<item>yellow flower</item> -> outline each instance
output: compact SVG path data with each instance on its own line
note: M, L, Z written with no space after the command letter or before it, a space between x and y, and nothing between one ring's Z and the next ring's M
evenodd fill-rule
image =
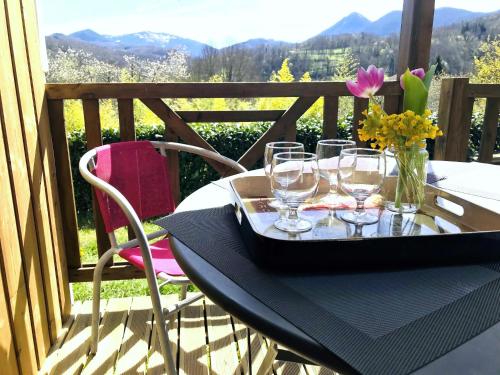
M429 118L432 113L429 109L426 109L423 115L418 115L411 111L405 111L404 113L387 115L379 105L373 105L370 112L366 111L362 112L366 119L360 121L361 128L358 130L359 138L363 141L371 141L370 146L374 148L378 147L382 149L386 147L394 147L396 150L409 147L416 145L423 147L427 138L434 139L443 134L439 127L433 124Z

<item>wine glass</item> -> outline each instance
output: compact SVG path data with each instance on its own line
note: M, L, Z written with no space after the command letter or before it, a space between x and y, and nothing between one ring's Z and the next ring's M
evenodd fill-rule
M338 177L339 185L342 190L356 199L357 206L355 211L343 215L342 219L356 225L372 224L378 221L378 217L370 214L364 211L364 201L371 195L380 191L385 175L386 164L385 155L382 151L373 149L361 148L351 148L342 150L339 158Z
M273 193L276 197L286 204L289 210L286 218L279 218L274 224L276 228L291 233L298 233L307 231L312 228L312 222L298 217L298 206L316 193L319 182L319 172L316 155L311 153L299 152L276 153L273 157L271 172L271 185Z
M273 157L275 154L283 152L304 152L304 144L297 142L291 142L281 141L279 142L273 142L267 143L265 147L264 158L264 168L266 176L270 179L271 177L271 169ZM278 199L274 199L267 204L271 207L281 211L287 209L287 206Z
M330 186L330 190L328 195L321 200L330 206L330 213L332 214L333 209L338 201L338 182L337 178L339 157L342 150L355 147L355 142L350 140L332 139L318 141L316 148L316 153L318 157L318 163L320 176L328 181Z

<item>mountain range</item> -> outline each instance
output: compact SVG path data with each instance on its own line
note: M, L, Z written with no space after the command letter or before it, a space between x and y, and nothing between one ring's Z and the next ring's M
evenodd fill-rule
M355 12L345 17L329 28L320 33L321 36L328 36L345 34L350 33L366 33L384 36L400 32L400 28L402 15L402 11L392 11L374 21L371 21L362 15ZM486 15L488 13L474 12L461 9L446 7L435 9L434 20L434 28L446 26L459 22L466 21Z
M145 54L164 55L166 50L179 49L185 50L192 56L199 56L204 48L212 48L203 43L190 39L166 33L149 32L147 31L116 36L100 34L90 29L86 29L67 35L59 33L53 34L47 37L51 41L56 43L69 44L73 41L109 49L119 50L133 54L141 55Z
M116 36L100 34L88 28L68 35L57 33L46 37L48 49L68 48L98 51L102 54L109 54L118 55L131 54L143 57L158 58L164 56L167 50L176 49L182 49L194 58L201 55L203 50L213 48L207 44L194 40L166 33L148 32L147 31ZM382 36L398 33L400 30L402 11L392 11L375 21L371 21L359 13L352 13L319 34L307 40L319 37L364 33ZM488 14L453 8L439 8L435 10L434 29L463 21L471 20ZM235 44L226 48L236 47L241 48L254 48L264 46L293 45L290 43L269 39L258 38Z

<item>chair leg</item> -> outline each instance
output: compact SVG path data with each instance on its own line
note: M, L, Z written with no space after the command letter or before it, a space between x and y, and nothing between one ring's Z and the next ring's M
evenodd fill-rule
M159 291L156 287L152 289L150 286L151 297L155 319L155 323L157 328L158 337L160 344L165 363L165 367L168 375L173 375L177 374L175 361L173 355L168 336L168 328L167 324L168 320L163 313L163 310L161 304Z
M90 354L96 354L98 345L99 334L100 304L100 290L102 278L102 272L104 267L108 260L112 258L116 251L115 249L110 249L102 255L98 261L94 270L93 279L93 299L92 316L91 337Z

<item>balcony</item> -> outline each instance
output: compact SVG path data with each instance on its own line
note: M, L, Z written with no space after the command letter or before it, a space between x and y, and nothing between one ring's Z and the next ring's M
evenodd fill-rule
M158 350L152 313L147 298L112 299L103 304L101 336L103 351L89 358L90 302L73 303L69 283L91 280L95 264L83 262L81 257L72 170L65 125L64 100L82 100L85 121L86 147L92 148L103 144L99 111L100 99L115 100L118 108L121 140L133 140L136 136L132 102L140 101L166 124L164 140L183 142L209 149L214 149L189 126L195 122L245 122L264 121L273 123L258 140L240 157L239 162L248 168L253 168L262 155L265 143L277 139L295 140L298 120L319 98L323 100L322 137L332 138L337 135L339 97L351 97L343 82L268 83L60 84L45 84L40 60L34 0L6 0L0 4L0 131L0 326L0 362L6 374L65 373L163 373L162 360ZM193 374L211 372L222 374L254 373L266 356L267 343L253 331L205 298L201 303L182 312L171 325L171 337L177 348L177 366L180 373ZM474 99L485 99L485 113L478 162L498 162L494 155L500 97L500 84L470 84L467 78L449 78L442 82L438 121L445 134L435 143L434 154L435 159L466 161ZM399 72L408 67L428 66L430 41L434 0L405 0L399 55ZM295 99L291 107L265 111L175 111L164 99L187 98L266 98L288 97ZM127 263L113 262L104 271L104 280L119 280L144 277L143 273ZM384 108L390 114L399 110L402 92L397 81L387 82L377 95L383 96ZM313 366L276 361L273 372L277 374L329 374L333 371ZM110 247L100 216L93 212L99 256ZM366 100L353 97L353 138L360 144L356 131L360 119L368 104ZM175 199L180 200L179 159L176 153L169 155ZM221 176L226 173L216 163L213 167Z

